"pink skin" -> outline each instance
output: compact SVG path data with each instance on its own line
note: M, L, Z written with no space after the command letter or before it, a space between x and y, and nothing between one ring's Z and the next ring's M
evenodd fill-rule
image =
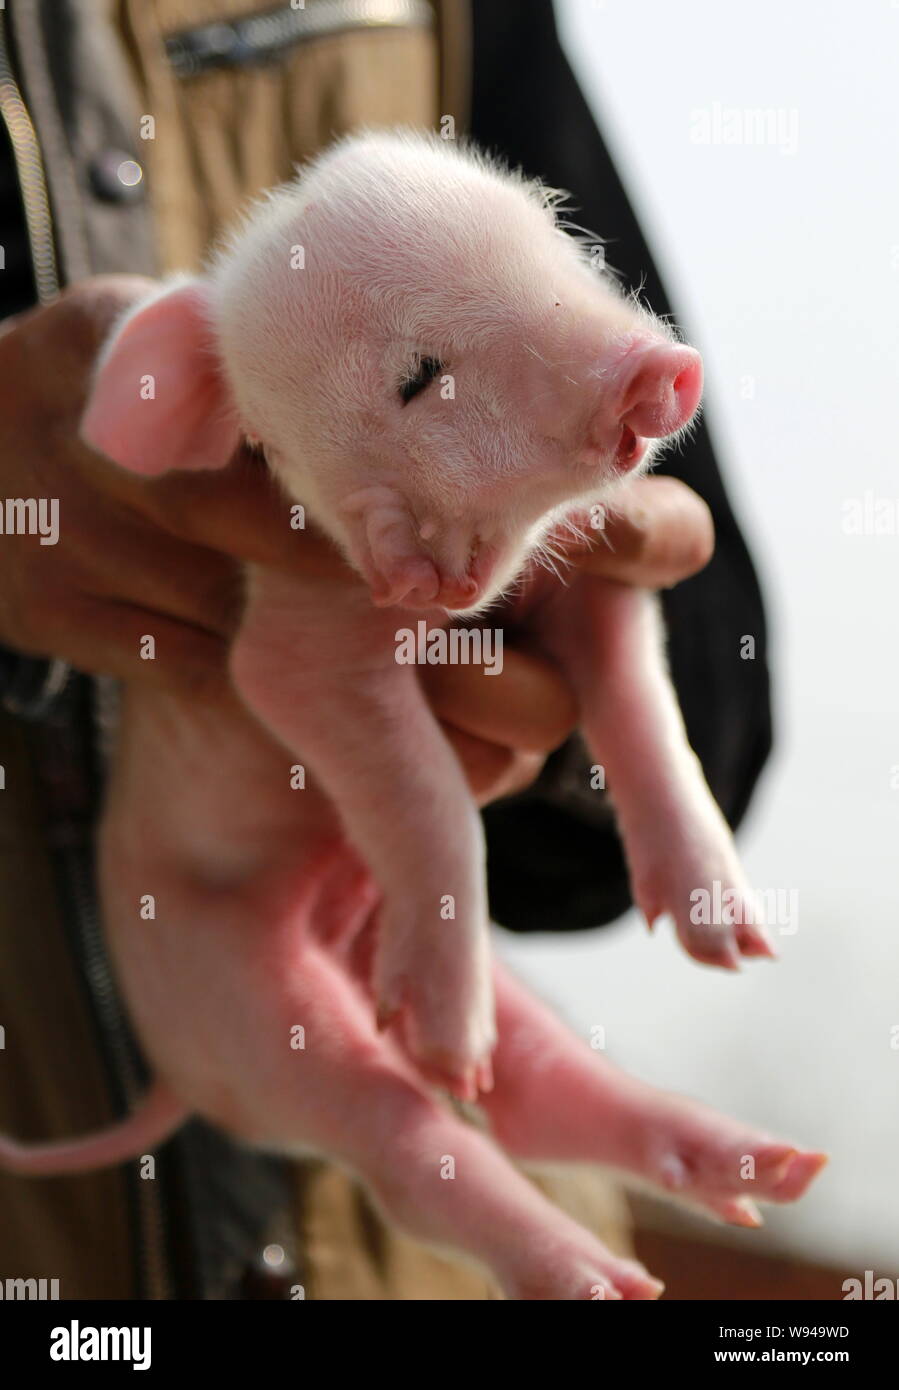
M224 466L243 433L261 439L277 479L337 541L370 588L341 591L254 568L248 572L246 610L231 654L234 692L193 702L136 688L127 691L102 839L101 872L106 930L137 1031L160 1083L143 1110L107 1134L46 1149L0 1141L0 1163L34 1174L103 1165L149 1148L193 1111L265 1150L323 1150L360 1172L400 1225L483 1259L514 1298L655 1297L659 1288L640 1267L618 1260L533 1190L492 1142L448 1113L428 1088L434 1081L471 1100L481 1091L498 1139L516 1154L606 1161L737 1224L754 1224L753 1200L793 1200L824 1161L628 1079L578 1045L524 990L491 969L480 819L457 762L410 668L395 663L395 631L423 612L433 627L488 604L519 574L536 546L648 463L654 442L686 426L702 391L700 357L593 276L533 194L426 141L373 137L342 146L260 215L207 279L166 289L122 323L103 357L82 427L87 442L137 473ZM749 902L731 838L690 749L664 664L659 617L650 596L584 575L557 590L534 618L536 638L570 676L593 757L606 767L638 899L649 920L670 911L686 949L697 959L733 968L741 956L772 954L759 927L693 924L689 895L717 881ZM397 391L412 345L448 368L404 401ZM157 921L143 922L135 906L147 891L157 898ZM302 277L287 270L296 243L309 250ZM306 790L289 789L290 766L306 767ZM455 1158L456 1178L440 1178L442 1155ZM295 1025L307 1030L301 1052L288 1043ZM755 1178L740 1175L745 1156L755 1159ZM452 259L467 237L472 242L462 265Z
M480 609L496 595L496 572L508 567L509 552L519 552L513 575L521 566L523 537L520 529L485 546L478 536L481 529L475 522L475 539L465 571L460 574L440 563L429 544L439 528L433 518L417 529L406 498L384 486L365 486L342 502L341 513L349 528L350 555L369 584L374 604L430 611L466 612ZM688 425L700 403L703 370L699 356L692 348L671 344L643 333L629 342L623 360L615 362L616 353L592 361L593 343L580 367L586 379L595 374L604 380L602 400L582 431L572 461L575 468L586 466L614 483L646 460L650 440L666 438ZM577 495L578 481L565 480L572 496ZM540 515L541 490L538 485L538 503L532 521ZM546 458L544 472L551 474L554 460ZM514 408L525 409L523 401L516 400Z
M3 1165L30 1174L76 1171L149 1151L192 1111L248 1143L281 1154L326 1153L357 1172L394 1222L414 1236L468 1254L492 1269L508 1297L531 1299L655 1299L662 1287L638 1262L617 1257L531 1187L509 1158L587 1161L611 1165L656 1190L736 1225L759 1224L754 1203L794 1201L808 1187L824 1159L628 1077L580 1041L501 966L494 965L499 1027L495 1087L483 1103L492 1139L443 1107L394 1031L377 1031L369 979L379 893L363 864L344 841L327 799L313 786L298 794L288 787L283 750L251 724L228 696L200 708L130 690L115 761L101 848L101 873L111 949L136 1028L159 1080L145 1109L108 1134L44 1149L0 1143ZM149 884L157 892L157 920L142 921L135 905ZM298 1026L304 1029L303 1048L290 1046ZM233 796L237 768L242 796Z
M722 1221L741 1226L762 1225L757 1203L788 1203L801 1197L826 1163L826 1156L785 1143L690 1100L658 1090L627 1075L573 1038L569 1030L517 980L499 968L496 973L500 1042L495 1059L495 1090L483 1102L496 1139L519 1158L601 1163Z
M541 202L518 185L428 141L376 136L341 146L307 174L297 191L266 207L203 282L172 289L126 321L111 346L85 416L85 438L134 470L211 466L222 459L222 423L235 418L263 445L275 476L343 548L384 619L353 599L321 609L278 577L254 572L231 669L238 690L264 726L320 778L385 894L376 977L382 1021L402 1013L410 1050L464 1098L487 1084L496 1028L489 982L482 829L456 761L410 670L395 666L395 632L420 612L432 627L486 608L516 577L562 515L609 497L650 460L654 443L688 427L703 389L701 358L589 269ZM742 904L751 902L729 834L691 754L642 596L602 605L607 589L578 582L577 593L600 598L580 605L569 590L547 630L547 645L574 679L592 752L608 768L638 900L650 919L670 911L686 949L703 961L734 968L740 956L774 954L759 927L691 923L691 892L718 881ZM136 401L134 382L156 378L156 398ZM308 252L303 272L291 269L290 247ZM204 408L215 426L206 442L196 420ZM398 383L431 364L408 395ZM454 249L468 240L468 261L456 265ZM595 613L595 628L577 618L582 607ZM444 240L434 240L435 217L445 220ZM393 787L390 815L382 810L386 785ZM675 832L659 839L660 816Z
M672 686L659 659L662 637L660 613L652 595L593 576L577 575L568 589L555 596L537 613L536 623L544 648L560 662L581 699L583 731L592 754L605 771L626 853L635 901L651 928L661 914L671 914L683 948L699 962L737 971L741 957L774 957L774 948L763 926L753 923L753 898L723 816L707 789L700 765L690 748ZM733 924L698 922L692 894L704 889L713 900L716 880L733 894Z

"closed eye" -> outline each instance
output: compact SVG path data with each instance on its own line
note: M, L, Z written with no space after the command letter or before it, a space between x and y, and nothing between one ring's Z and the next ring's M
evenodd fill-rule
M400 384L398 389L403 405L407 404L422 391L443 371L443 365L438 359L430 357L421 357L412 364L409 373Z

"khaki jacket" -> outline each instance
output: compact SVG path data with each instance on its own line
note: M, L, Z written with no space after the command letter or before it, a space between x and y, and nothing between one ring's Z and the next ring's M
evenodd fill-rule
M19 168L32 204L32 252L41 252L39 151L56 243L43 246L41 296L93 272L116 270L156 273L197 267L210 243L247 199L282 179L329 140L363 125L434 125L449 115L465 130L471 60L465 3L337 3L309 0L302 11L279 6L297 35L266 62L206 64L216 37L246 42L246 31L208 28L280 8L261 0L10 0L5 39L37 137ZM101 1175L27 1181L0 1175L0 1278L58 1278L63 1298L287 1296L300 1283L307 1297L359 1299L480 1299L500 1296L486 1275L430 1252L386 1228L357 1184L327 1164L286 1165L241 1155L199 1124L193 1137L175 1141L155 1183L139 1182L128 1167ZM127 1107L142 1084L141 1068L102 959L102 938L90 915L90 850L95 807L74 773L91 766L92 689L77 677L57 718L37 724L0 714L0 760L6 776L0 809L0 1126L23 1138L50 1139L98 1128ZM622 1251L627 1246L616 1192L591 1173L542 1179L554 1196ZM248 1214L220 1195L231 1171L231 1193L259 1186L264 1195ZM280 1245L286 1257L270 1278L251 1257L265 1245ZM84 881L81 927L73 927L71 911L79 874ZM206 1241L205 1273L183 1252ZM206 1210L213 1235L197 1234ZM193 1144L191 1163L176 1155ZM84 196L85 170L95 196Z

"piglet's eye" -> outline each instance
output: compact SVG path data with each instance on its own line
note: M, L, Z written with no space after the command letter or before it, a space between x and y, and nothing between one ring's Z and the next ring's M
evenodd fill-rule
M404 405L409 403L412 399L427 387L442 371L443 365L438 359L430 357L421 357L410 368L409 373L399 385L399 394Z

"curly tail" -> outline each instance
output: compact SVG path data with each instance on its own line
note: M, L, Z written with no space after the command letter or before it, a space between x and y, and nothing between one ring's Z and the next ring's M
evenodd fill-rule
M21 1143L0 1134L0 1169L25 1176L50 1176L111 1167L152 1151L172 1135L188 1118L189 1112L162 1082L156 1082L151 1086L132 1114L107 1128L79 1138L42 1144Z

